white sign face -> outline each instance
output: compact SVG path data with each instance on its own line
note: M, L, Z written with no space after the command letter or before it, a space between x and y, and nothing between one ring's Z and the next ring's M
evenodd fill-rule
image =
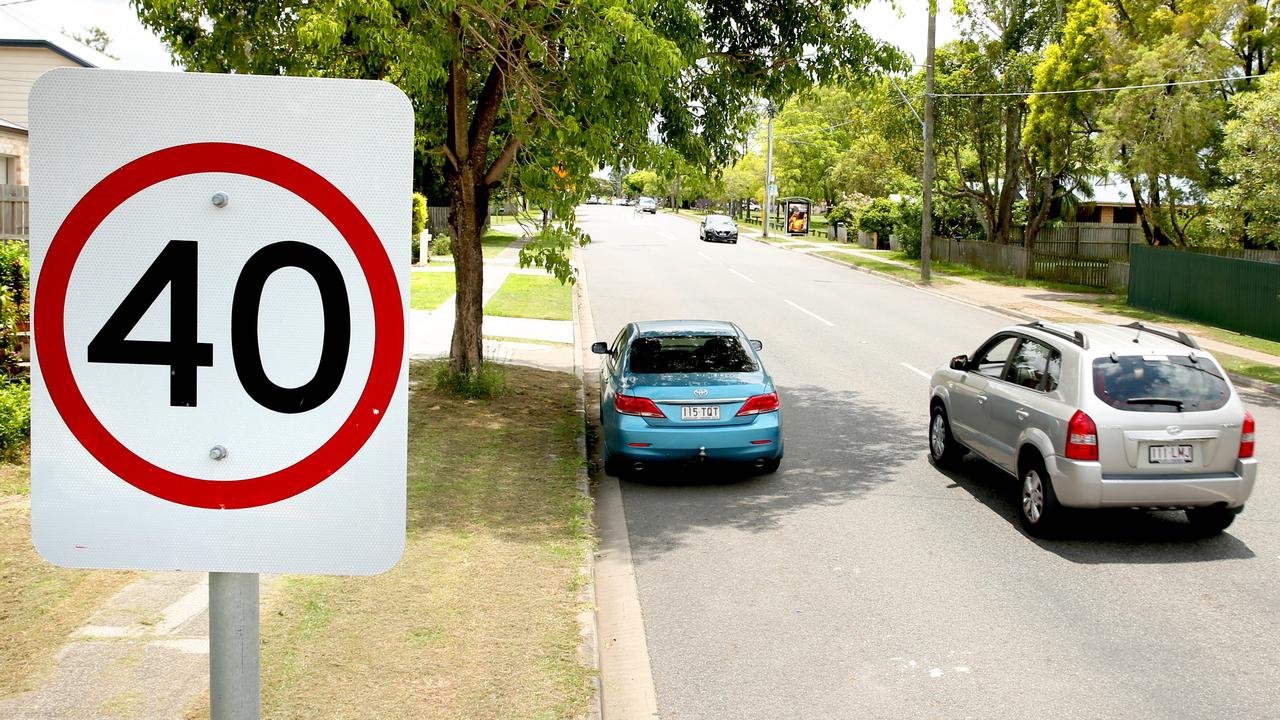
M407 431L407 318L413 114L408 98L391 84L370 81L61 69L42 75L30 95L32 313L33 317L31 510L33 543L48 561L69 567L372 575L397 563L405 538Z

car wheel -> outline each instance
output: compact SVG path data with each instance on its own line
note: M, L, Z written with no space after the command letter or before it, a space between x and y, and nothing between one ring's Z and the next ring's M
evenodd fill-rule
M950 430L948 418L943 407L939 405L934 407L931 417L929 429L929 441L930 455L935 464L942 467L951 466L958 462L965 452L964 448L955 440Z
M1230 511L1224 506L1211 506L1213 507L1190 508L1185 511L1188 520L1197 532L1206 535L1215 535L1220 533L1232 524L1237 514Z
M775 458L765 462L761 467L758 474L766 475L773 474L779 469L782 458Z
M622 471L622 466L609 450L606 443L602 447L602 462L604 473L611 476L617 477L621 477Z
M1025 462L1020 471L1021 490L1020 517L1022 526L1028 534L1038 537L1049 537L1059 522L1062 508L1057 499L1050 478L1042 460L1035 458Z

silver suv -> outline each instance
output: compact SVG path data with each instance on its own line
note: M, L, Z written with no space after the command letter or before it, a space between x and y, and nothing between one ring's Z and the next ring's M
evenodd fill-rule
M1184 509L1190 523L1206 533L1217 533L1229 526L1248 498L1255 482L1254 423L1220 365L1189 336L1135 323L1126 326L1045 324L1037 322L999 330L971 356L958 356L931 377L929 442L931 457L939 467L953 463L970 450L1021 480L1021 523L1031 535L1048 534L1059 521L1063 507L1088 508L1120 507Z

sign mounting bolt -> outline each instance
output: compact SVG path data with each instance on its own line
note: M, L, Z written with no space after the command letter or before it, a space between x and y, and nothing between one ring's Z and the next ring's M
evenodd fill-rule
M221 445L215 445L209 452L209 457L215 461L220 461L227 457L228 453L227 449Z
M221 208L227 206L230 197L224 192L216 192L211 199L213 206Z

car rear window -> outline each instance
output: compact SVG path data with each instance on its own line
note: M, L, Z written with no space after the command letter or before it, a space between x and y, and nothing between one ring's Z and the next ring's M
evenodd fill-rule
M755 372L758 368L751 355L736 336L729 335L684 335L678 336L640 337L632 341L630 352L629 368L632 373L643 374L682 373L724 373Z
M1212 363L1205 359L1192 360L1190 356L1162 355L1142 355L1098 358L1093 362L1094 393L1110 406L1127 411L1150 412L1204 411L1217 409L1226 404L1230 394L1229 386Z

